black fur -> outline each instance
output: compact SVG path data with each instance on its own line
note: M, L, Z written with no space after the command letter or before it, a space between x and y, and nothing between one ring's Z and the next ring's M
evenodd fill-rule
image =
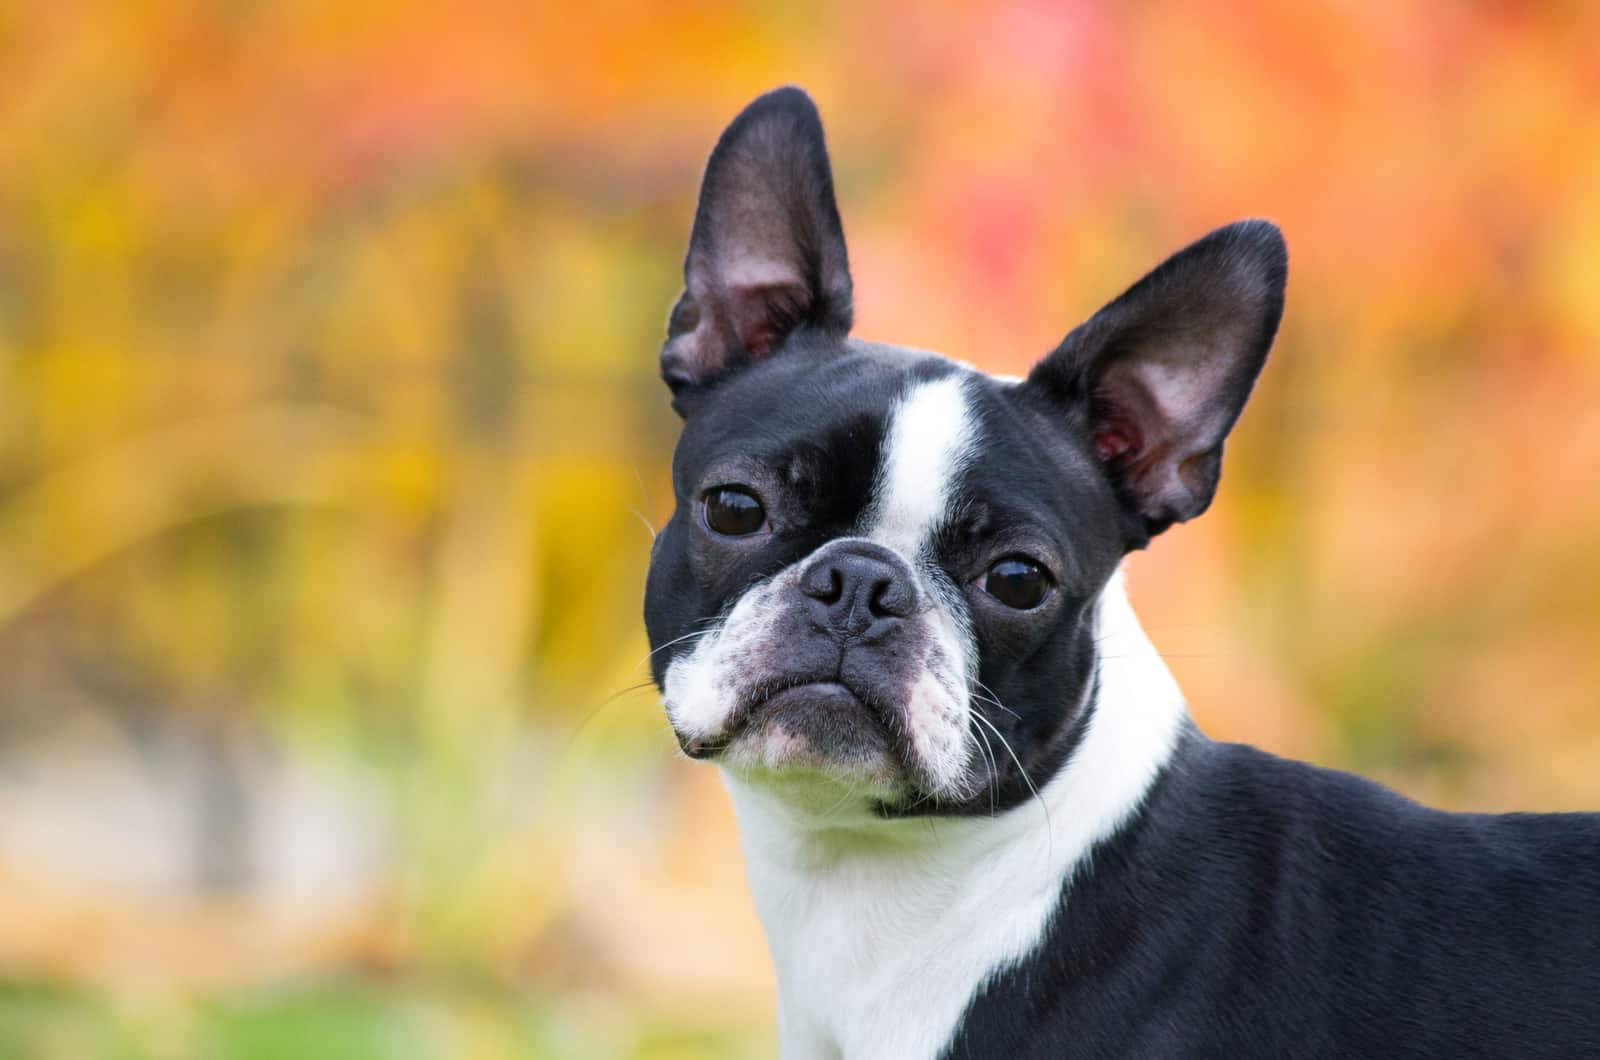
M1191 731L1135 821L1099 848L1067 890L1046 939L1036 952L999 976L976 998L947 1054L951 1059L1083 1057L1600 1057L1600 814L1450 814L1426 808L1359 777L1284 760L1241 745L1214 743Z

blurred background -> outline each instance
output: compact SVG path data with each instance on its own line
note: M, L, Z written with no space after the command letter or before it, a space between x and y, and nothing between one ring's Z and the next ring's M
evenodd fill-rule
M996 371L1018 371L1164 255L1221 222L1261 214L1283 225L1293 262L1279 345L1233 441L1217 506L1129 562L1133 598L1209 733L1372 774L1419 798L1461 810L1600 808L1600 7L1585 3L1232 3L726 4L341 5L244 3L10 4L0 11L0 1057L737 1057L772 1055L772 977L715 772L677 757L645 670L639 602L651 533L670 513L667 461L677 426L655 368L704 158L725 122L756 93L789 80L809 87L827 121L857 290L858 335L941 350Z

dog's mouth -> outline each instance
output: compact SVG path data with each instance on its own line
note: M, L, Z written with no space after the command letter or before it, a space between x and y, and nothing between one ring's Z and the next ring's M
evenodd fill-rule
M883 712L868 698L838 679L808 680L752 690L717 740L686 741L684 749L692 758L722 758L725 764L736 769L784 772L803 769L886 780L898 778L902 768Z

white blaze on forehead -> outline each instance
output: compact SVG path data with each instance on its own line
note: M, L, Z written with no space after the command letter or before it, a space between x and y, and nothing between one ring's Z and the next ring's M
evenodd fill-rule
M975 418L964 389L964 375L958 374L912 386L891 411L872 502L863 527L867 536L914 561L929 538L947 516L955 480L971 457L975 433Z

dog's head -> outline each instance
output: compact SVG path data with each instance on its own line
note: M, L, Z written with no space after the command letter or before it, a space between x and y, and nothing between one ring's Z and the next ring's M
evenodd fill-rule
M683 750L798 798L861 796L879 815L985 812L1015 804L1060 767L1081 736L1097 672L1096 602L1126 552L1207 509L1218 481L1223 444L1265 359L1281 314L1287 255L1277 228L1257 220L1221 228L1172 257L1069 334L1023 381L990 377L944 357L852 340L852 284L819 117L805 93L789 87L756 99L725 131L707 166L685 264L685 290L672 311L660 369L685 424L672 467L677 510L654 544L645 608L654 675Z

